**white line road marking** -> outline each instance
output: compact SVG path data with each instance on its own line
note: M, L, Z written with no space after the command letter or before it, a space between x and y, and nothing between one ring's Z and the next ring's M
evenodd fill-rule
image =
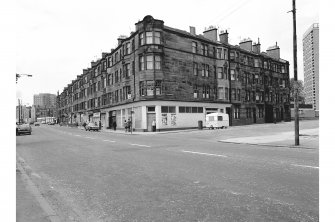
M102 141L109 142L116 142L114 141L108 140L104 140Z
M90 139L94 139L96 138L88 137L84 137Z
M290 164L293 166L301 167L308 168L319 169L319 167L313 166L302 165L294 164Z
M197 154L204 155L213 156L222 157L226 157L228 156L215 154L206 153L196 152L190 151L182 150L182 152L187 153Z
M138 146L145 147L149 147L151 146L137 144L131 144L129 145Z
M81 135L73 135L76 136L81 137Z

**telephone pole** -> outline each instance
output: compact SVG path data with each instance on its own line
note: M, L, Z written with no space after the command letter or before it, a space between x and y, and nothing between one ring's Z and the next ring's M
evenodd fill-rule
M296 15L295 0L292 0L292 4L293 8L291 12L292 12L293 16L293 45L294 65L294 86L293 91L294 89L294 103L295 123L295 145L298 146L299 144L299 112L298 93L298 89L297 84L298 86L297 69L297 46L296 27Z

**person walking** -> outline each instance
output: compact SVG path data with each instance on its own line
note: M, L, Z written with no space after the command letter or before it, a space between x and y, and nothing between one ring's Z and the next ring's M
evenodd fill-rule
M155 132L156 132L156 123L155 118L152 122L152 131Z
M124 121L125 132L127 132L128 124L127 120Z
M116 121L115 120L112 124L114 131L116 131L116 127L117 127Z
M100 119L99 122L99 130L101 130L101 125L102 127Z
M131 132L132 123L131 119L128 119L128 132Z

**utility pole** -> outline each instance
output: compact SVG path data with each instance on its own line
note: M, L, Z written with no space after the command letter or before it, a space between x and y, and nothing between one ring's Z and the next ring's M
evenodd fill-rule
M20 126L20 115L21 117L20 110L20 99L18 99L18 122Z
M293 20L293 45L294 65L294 103L295 123L295 145L298 146L299 144L299 112L298 93L298 89L297 84L298 86L297 69L297 46L296 27L296 15L295 0L292 0L293 10L292 8Z

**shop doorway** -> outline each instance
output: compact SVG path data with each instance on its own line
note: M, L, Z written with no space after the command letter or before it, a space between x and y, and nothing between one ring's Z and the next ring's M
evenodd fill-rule
M154 113L147 113L147 130L148 132L152 132L153 131L152 127L152 123L155 119L156 121L156 114Z

